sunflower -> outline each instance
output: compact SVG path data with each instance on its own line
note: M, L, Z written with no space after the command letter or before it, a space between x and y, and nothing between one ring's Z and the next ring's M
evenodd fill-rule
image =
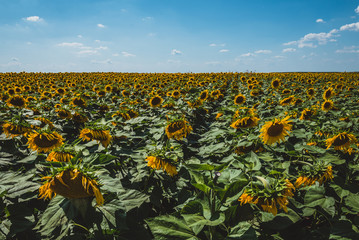
M346 132L342 132L335 136L326 140L326 145L328 150L331 146L333 146L335 150L340 150L347 151L350 147L350 145L356 143L357 141L356 137L352 134Z
M275 89L279 88L281 85L281 83L279 79L278 78L274 79L271 83L271 87Z
M307 91L307 95L311 98L315 95L315 91L314 88L309 88Z
M149 156L144 160L148 162L147 165L153 169L160 170L162 167L163 171L167 172L167 174L173 177L174 175L178 175L177 174L176 166L172 164L169 160L162 158L154 156Z
M294 95L292 95L288 97L281 100L279 104L283 106L285 106L291 104L294 99Z
M101 143L103 147L107 148L107 147L110 143L112 141L112 137L109 132L108 130L99 130L93 129L85 128L81 130L79 138L81 138L86 141L89 141L96 140L96 141Z
M324 91L323 95L323 99L326 100L328 100L335 94L333 88L328 88L328 89Z
M328 166L328 167L320 169L318 172L318 170L312 173L309 171L306 173L303 172L296 180L296 181L294 184L296 188L298 188L302 185L304 186L302 187L309 186L310 186L314 184L318 181L321 186L323 183L333 179L332 168L332 166Z
M59 118L64 119L71 119L72 117L72 116L71 112L65 109L57 109L56 111Z
M62 136L55 131L51 132L52 133L44 132L39 132L35 131L35 132L29 134L28 138L28 142L29 148L40 153L41 152L49 152L54 149L62 145L64 140Z
M171 94L172 97L176 99L178 99L179 98L181 94L180 91L176 90L174 90Z
M39 189L39 199L50 199L57 194L69 199L75 199L92 197L96 198L97 205L101 205L104 203L104 199L99 189L99 185L96 180L88 176L87 176L78 169L66 169L54 176L46 176L41 179L46 181Z
M32 130L29 126L25 126L18 124L17 124L11 122L7 122L2 125L3 132L4 132L7 138L9 137L13 138L17 136L24 135L25 137L28 133L32 132Z
M11 96L8 100L7 98L7 102L8 106L12 106L14 107L21 108L25 107L26 103L26 99L19 95L13 95L15 96Z
M200 107L203 103L203 101L199 99L197 99L191 102L189 101L186 103L188 104L190 108L196 108Z
M166 127L165 131L168 138L173 138L177 140L181 140L182 138L187 136L193 129L192 128L186 120L182 119L183 120L177 120L169 123Z
M243 104L246 100L246 98L243 94L239 94L237 95L236 95L234 100L234 104L239 105Z
M333 101L329 100L325 100L327 101L324 101L321 107L322 111L325 111L326 112L330 110L334 107L334 105Z
M268 182L263 190L259 191L249 188L244 190L244 191L241 195L238 200L242 205L247 203L254 204L261 207L263 211L271 213L275 216L278 212L278 207L286 212L288 212L287 206L289 202L288 198L294 196L293 192L295 189L294 185L287 179L279 180L276 185L278 187L274 190L271 189Z
M260 131L261 133L259 137L261 137L264 143L264 144L268 144L271 145L277 142L284 141L285 136L290 134L287 132L291 130L290 120L288 122L289 116L288 116L281 120L277 119L273 121L266 122L263 126Z
M230 126L235 129L244 128L249 128L254 127L258 125L259 118L252 116L248 116L250 117L244 117L233 122Z
M310 120L310 118L314 115L315 115L316 112L314 110L310 109L306 109L308 108L304 109L301 113L301 115L299 119L302 120Z
M79 97L74 97L71 102L72 105L80 107L86 107L87 103L86 102L83 98Z
M205 101L209 96L209 91L207 90L205 90L201 92L199 98L198 99L202 101Z
M152 108L153 107L158 107L162 104L163 100L160 96L157 95L157 96L152 97L149 101L149 102Z
M123 97L129 97L130 96L130 92L126 91L128 90L123 90L121 93Z
M51 152L46 159L47 161L62 162L68 162L75 156L71 153L66 151L60 150L55 150Z
M46 126L47 125L50 129L54 128L54 126L52 122L48 119L43 117L38 117L33 119L40 121L41 123L39 127L42 128Z
M84 123L88 121L88 118L84 115L80 113L76 112L72 115L72 120L78 123Z

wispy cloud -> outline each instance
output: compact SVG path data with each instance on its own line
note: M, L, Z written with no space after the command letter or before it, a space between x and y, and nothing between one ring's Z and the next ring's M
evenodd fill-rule
M91 63L94 64L112 64L113 63L111 59L107 59L102 61L96 60L92 60Z
M288 52L294 52L297 50L294 48L286 48L282 50L283 53Z
M356 46L352 45L354 46L345 47L342 49L340 49L336 50L336 53L359 53L359 46Z
M125 57L135 57L136 55L123 51L123 52L120 53Z
M273 52L270 50L258 50L256 51L255 52L255 53L260 54L269 54Z
M358 15L359 13L359 4L356 9L354 10Z
M227 49L222 49L218 51L221 53L229 52L229 50Z
M56 45L59 45L57 46L66 47L83 47L83 44L78 42L64 42Z
M176 49L172 49L171 51L171 55L181 55L182 53L182 52Z
M246 53L239 56L244 57L256 56L252 53Z
M218 44L214 43L209 44L210 47L218 47L216 46L220 47L224 47L225 45L225 43Z
M142 18L142 21L146 21L144 22L149 21L155 20L154 19L154 18L149 16L147 17Z
M354 23L348 24L347 24L340 27L340 31L359 31L359 22Z
M98 53L98 51L93 49L88 49L86 50L78 51L77 54L82 55L93 55Z
M315 21L318 23L324 23L326 22L322 19L320 18Z
M41 18L38 16L30 16L23 19L26 21L31 22L42 22L45 20Z
M97 27L101 28L105 28L106 26L100 23L96 25L98 26Z

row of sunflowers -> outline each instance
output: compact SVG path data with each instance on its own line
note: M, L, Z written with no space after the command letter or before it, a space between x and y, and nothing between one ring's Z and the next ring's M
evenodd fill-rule
M359 174L358 161L359 143L357 139L359 132L359 73L349 73L165 73L0 73L0 239L352 239L359 238Z

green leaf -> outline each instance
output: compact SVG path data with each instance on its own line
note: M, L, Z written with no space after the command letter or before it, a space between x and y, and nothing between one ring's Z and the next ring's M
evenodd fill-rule
M154 218L145 220L149 227L156 240L169 240L167 239L175 240L188 239L195 240L199 240L196 235L184 220L170 215L164 215L166 216L161 216Z
M130 211L132 209L139 207L144 203L146 202L150 202L150 196L143 193L139 191L132 189L121 189L118 193L119 198L126 210L126 212Z
M106 228L113 228L120 229L122 230L127 229L126 222L126 215L122 201L118 200L115 199L110 202L96 208L104 217L104 224Z
M204 170L211 171L215 169L215 167L211 165L207 164L187 164L186 166L190 168L192 170L199 171Z
M256 233L254 229L250 223L246 222L241 222L233 228L231 229L230 233L227 237L226 240L256 240L257 238Z

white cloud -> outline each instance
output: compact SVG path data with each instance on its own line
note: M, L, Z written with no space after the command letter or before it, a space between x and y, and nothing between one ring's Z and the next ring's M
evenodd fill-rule
M124 57L135 57L136 55L123 51L124 52L121 52Z
M286 46L292 45L296 45L297 43L297 41L291 41L289 42L282 44Z
M340 31L359 31L359 22L354 23L348 24L347 24L340 27Z
M43 19L38 16L31 16L24 18L25 21L32 22L40 22L45 21Z
M297 50L294 48L286 48L282 50L283 53L288 52L294 52Z
M82 38L83 36L79 34L80 35L77 35L78 38Z
M221 47L223 47L227 44L223 43L220 44L212 43L208 45L211 47L218 47L216 46Z
M317 23L325 23L325 21L324 20L319 18L319 19L316 20Z
M174 49L171 50L171 55L180 55L183 53L181 51Z
M89 50L84 50L77 52L77 54L82 55L93 55L98 53L98 51L93 49L87 49Z
M332 29L331 31L327 33L323 32L319 33L310 33L305 35L305 36L298 40L285 43L283 45L289 46L290 45L296 45L300 48L306 47L310 47L314 48L318 46L314 44L317 43L320 45L323 45L327 43L328 41L332 42L334 37L338 37L338 30L336 29Z
M229 52L229 50L227 49L222 49L218 51L221 53Z
M64 42L59 44L58 45L58 46L65 47L83 47L83 44L78 42Z
M283 59L287 58L287 57L279 55L275 56L274 57L274 58L279 59Z
M99 50L108 50L108 47L106 46L101 46L95 49Z
M209 62L205 62L206 65L218 65L221 63L218 61L213 61Z
M273 52L270 50L258 50L254 52L258 54L264 53L262 54L269 54Z
M354 10L358 15L359 13L359 4L356 9Z
M252 53L248 53L244 54L240 55L240 56L245 57L256 56Z
M101 28L105 28L106 26L100 23L96 25L98 26L97 27Z
M118 53L114 53L114 54L111 55L114 56L116 57L120 55Z
M359 46L358 46L352 45L354 46L348 46L343 48L345 49L342 49L336 50L336 53L359 53Z

